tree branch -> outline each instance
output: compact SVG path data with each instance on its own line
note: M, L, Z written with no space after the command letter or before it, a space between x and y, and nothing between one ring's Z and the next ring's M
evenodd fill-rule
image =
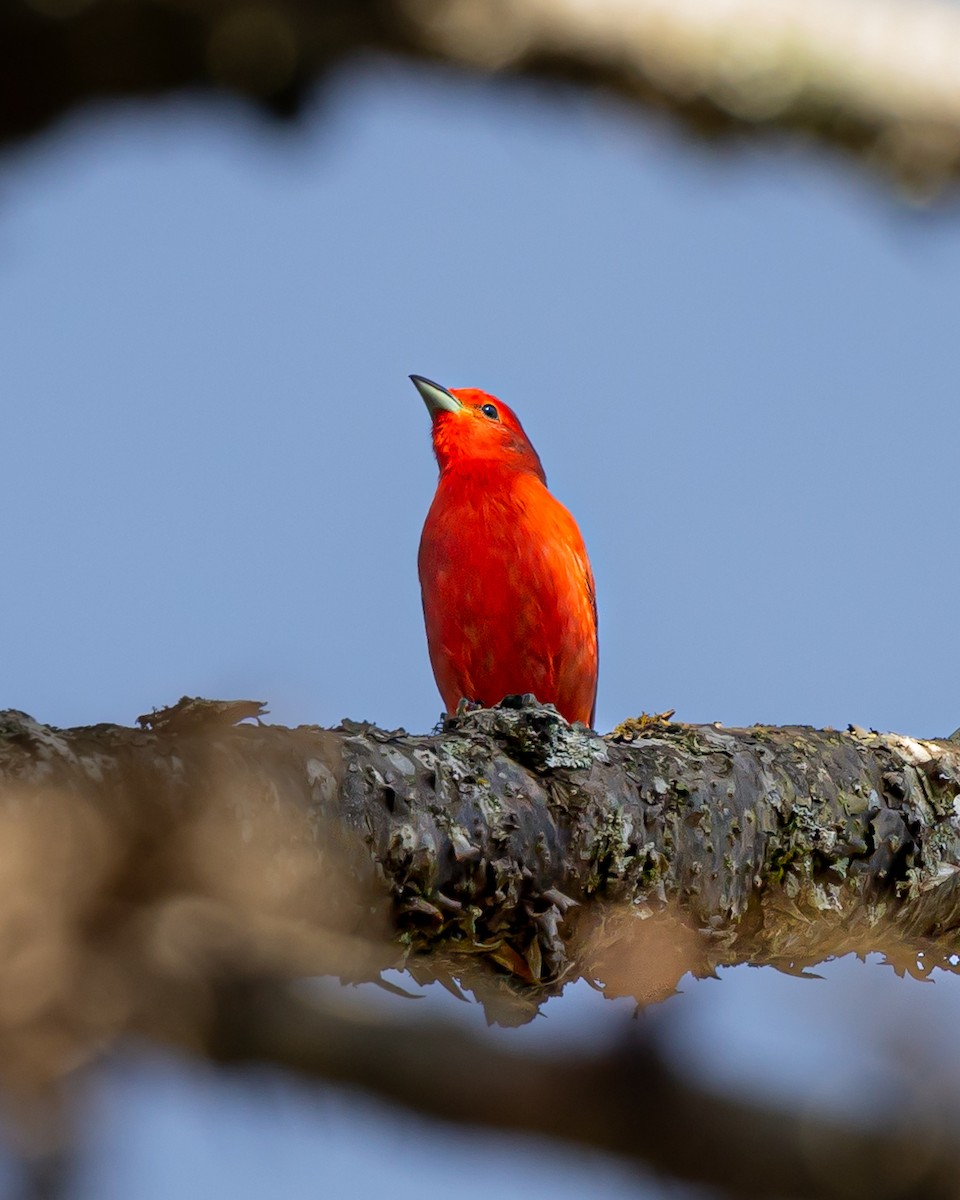
M610 1152L681 1181L709 1186L728 1196L837 1200L838 1196L927 1197L953 1197L959 1165L955 1139L944 1135L944 1097L912 1095L892 1110L898 1115L871 1129L805 1110L801 1112L722 1095L678 1074L661 1058L650 1030L633 1025L630 1036L596 1057L545 1056L508 1050L447 1023L391 1019L364 1011L362 1004L332 1007L275 987L224 989L210 1029L209 1053L220 1062L268 1062L310 1076L363 1088L434 1118L561 1138L567 1143Z
M891 172L915 189L932 192L960 167L960 106L955 87L955 64L960 58L960 12L944 0L745 0L719 5L702 0L508 0L259 0L226 0L213 6L196 0L9 0L0 10L0 76L5 85L0 115L0 142L25 136L92 99L203 88L242 94L282 116L297 112L304 89L343 61L369 50L445 61L470 70L599 86L642 108L669 113L696 135L756 136L762 130L799 131Z
M109 842L110 886L153 904L185 896L234 900L231 871L252 854L266 890L249 910L322 928L339 955L344 934L393 942L392 958L430 953L432 969L456 973L479 960L520 983L556 989L576 971L602 973L604 960L614 957L623 973L622 945L651 929L661 967L667 943L679 948L673 978L660 978L655 995L689 969L710 973L719 964L747 961L791 966L839 953L919 945L946 964L960 930L960 744L864 732L761 727L739 730L665 723L626 725L610 740L566 723L552 710L535 704L484 710L450 721L441 733L424 737L344 721L339 729L232 726L235 708L196 701L193 716L155 717L155 732L105 726L58 731L11 712L0 721L0 793L31 798L30 812L42 815L53 794L98 825ZM148 880L130 859L146 852L152 865ZM668 926L650 918L663 911L673 916ZM328 952L312 943L305 955Z
M553 709L517 699L468 714L426 737L346 721L335 730L231 724L259 705L189 701L141 720L149 729L104 726L57 731L14 711L0 714L0 1078L6 1093L30 1102L116 1038L132 1032L226 1060L260 1059L369 1087L447 1117L545 1132L634 1155L685 1178L724 1184L735 1194L827 1195L837 1153L822 1140L829 1121L811 1118L819 1147L805 1169L794 1117L711 1096L677 1080L643 1042L591 1064L549 1064L493 1051L441 1030L358 1032L284 990L283 982L314 973L375 980L387 966L475 991L495 1022L526 1021L544 999L581 974L610 995L663 997L686 971L709 973L720 963L771 962L790 970L832 954L881 949L899 970L951 969L959 930L960 744L872 733L682 725L659 720L626 722L607 739L563 721ZM902 1158L901 1134L877 1130L840 1139L865 1157L871 1180L883 1145ZM937 1195L949 1163L935 1147L912 1159L924 1170L924 1195ZM769 1174L773 1158L788 1165L794 1184Z

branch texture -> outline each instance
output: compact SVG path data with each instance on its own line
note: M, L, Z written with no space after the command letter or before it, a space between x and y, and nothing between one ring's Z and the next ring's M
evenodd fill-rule
M0 1083L25 1106L125 1033L144 1035L223 1061L263 1061L375 1090L427 1113L558 1136L623 1154L736 1195L914 1195L948 1195L956 1169L946 1141L934 1131L838 1130L832 1141L827 1118L764 1111L745 1100L713 1096L676 1076L642 1037L593 1062L544 1062L479 1046L461 1032L431 1025L409 1030L327 1011L288 989L289 980L317 973L370 981L391 966L477 994L492 1022L527 1021L544 999L581 974L609 995L664 997L687 970L706 974L722 963L767 962L792 970L832 954L880 949L899 971L947 967L957 950L960 745L863 731L689 726L657 719L626 722L606 738L563 721L553 709L518 699L464 715L427 737L345 721L336 730L232 724L261 710L257 703L188 701L141 719L141 730L109 725L58 731L11 710L0 718ZM774 1160L790 1168L788 1181L771 1173Z
M656 945L652 994L663 994L684 971L748 960L791 966L854 950L923 945L927 961L946 962L956 948L960 916L960 745L871 732L759 727L739 730L658 722L626 724L608 740L565 722L549 707L527 704L472 712L426 738L345 721L338 729L235 725L237 706L199 702L152 718L152 731L100 726L59 732L11 711L0 721L0 782L9 814L42 814L65 805L101 830L112 870L146 848L147 873L136 862L119 873L136 870L138 897L148 888L152 901L221 896L218 870L227 875L245 855L257 856L263 906L393 946L392 957L430 952L431 970L482 962L520 984L558 985L576 971L602 973L607 958L624 963L622 942L641 943L645 926ZM666 942L681 948L669 968ZM312 897L301 914L302 890Z

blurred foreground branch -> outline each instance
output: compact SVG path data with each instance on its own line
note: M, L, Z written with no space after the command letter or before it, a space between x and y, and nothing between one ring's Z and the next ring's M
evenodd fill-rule
M182 88L211 88L245 95L279 114L295 114L305 89L348 58L371 50L444 61L470 70L599 86L639 106L671 114L697 135L754 135L765 129L799 131L888 170L917 190L934 191L960 167L960 98L955 83L960 51L960 11L947 0L671 0L357 0L67 0L8 0L0 9L0 142L35 132L66 112L95 98L156 94Z

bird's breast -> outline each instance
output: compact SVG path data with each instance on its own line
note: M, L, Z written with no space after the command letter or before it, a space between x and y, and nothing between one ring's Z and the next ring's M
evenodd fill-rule
M555 705L571 720L592 721L597 672L597 643L593 580L580 532L571 515L536 476L526 473L481 482L472 477L442 476L424 527L419 554L419 570L430 656L439 687L450 712L462 696L492 705L508 694L530 692Z
M469 481L441 481L421 538L419 564L428 632L444 642L472 643L482 649L495 648L501 653L514 653L525 644L536 643L549 651L554 644L579 636L584 624L594 625L592 580L580 532L569 513L534 476L502 482L497 488L471 486Z

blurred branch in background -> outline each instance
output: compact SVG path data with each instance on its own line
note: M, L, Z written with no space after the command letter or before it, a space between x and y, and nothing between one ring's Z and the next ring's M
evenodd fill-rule
M208 88L243 94L278 115L296 115L305 91L330 70L356 54L373 51L444 61L473 71L565 81L606 89L641 107L671 114L696 136L754 137L768 130L800 132L891 174L918 196L936 192L960 168L960 98L955 83L960 51L960 9L943 0L597 0L222 0L9 0L0 10L0 142L35 133L68 111L96 99Z
M257 1059L368 1087L446 1118L547 1133L631 1155L681 1178L711 1183L733 1195L832 1195L905 1195L945 1195L958 1167L942 1128L955 1123L945 1099L918 1134L865 1124L829 1144L827 1117L771 1112L682 1083L642 1037L593 1062L545 1063L482 1047L456 1031L339 1014L287 991L289 981L321 973L352 982L377 980L386 967L476 993L492 1022L521 1023L578 975L612 995L663 998L687 971L709 975L719 963L770 962L791 969L833 954L881 949L898 970L954 969L958 928L960 745L874 733L681 725L660 718L628 720L605 738L563 721L551 708L518 699L450 720L441 732L421 737L346 721L336 730L233 724L262 711L256 702L188 701L141 719L142 729L105 726L56 731L14 711L0 715L0 1082L14 1112L25 1114L26 1148L43 1182L65 1150L52 1136L45 1161L37 1113L55 1102L63 1080L124 1036L137 1035L219 1060ZM905 1096L902 1110L913 1121L919 1100Z
M708 1186L720 1195L746 1198L925 1197L933 1200L955 1196L958 1167L956 1099L936 1092L891 1094L890 1117L871 1129L868 1123L844 1121L805 1105L790 1109L713 1092L669 1066L658 1050L655 1033L634 1023L629 1035L598 1055L538 1055L506 1049L440 1020L394 1019L359 1002L332 1005L274 986L220 990L218 1008L210 1025L212 1058L225 1062L268 1062L302 1074L362 1088L436 1119L559 1138L570 1144L612 1152L671 1179Z

